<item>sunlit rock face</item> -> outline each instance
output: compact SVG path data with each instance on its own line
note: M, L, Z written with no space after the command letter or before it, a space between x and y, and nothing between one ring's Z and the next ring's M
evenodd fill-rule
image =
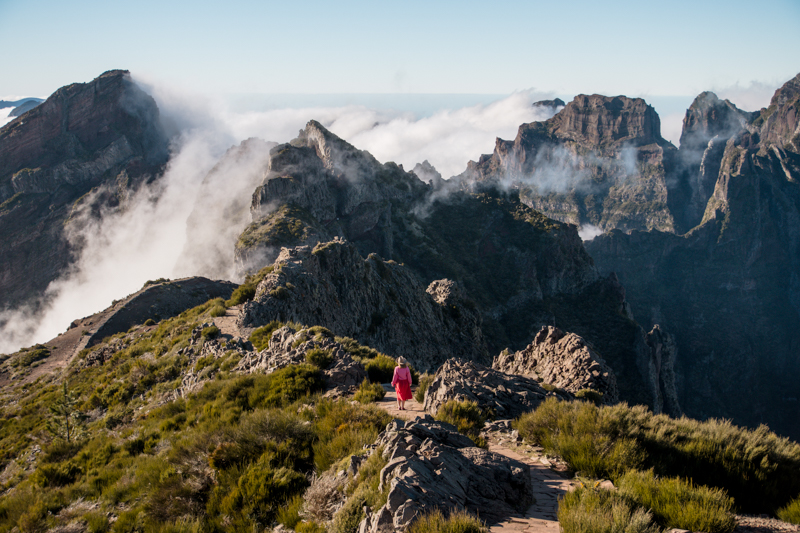
M643 99L594 95L579 95L549 120L521 125L514 141L497 140L493 154L483 156L476 162L470 162L466 171L458 177L463 187L475 190L498 185L519 190L521 201L551 218L579 226L591 225L601 229L653 229L672 231L676 229L670 205L679 200L680 193L666 178L675 163L677 151L673 145L661 137L659 116Z
M154 100L132 82L127 71L108 71L90 83L69 85L58 90L44 102L6 125L0 131L0 236L0 307L17 305L41 294L50 282L63 274L80 249L80 242L68 239L68 233L105 209L112 209L124 202L141 183L155 178L161 173L168 156L168 143L159 123L159 112Z

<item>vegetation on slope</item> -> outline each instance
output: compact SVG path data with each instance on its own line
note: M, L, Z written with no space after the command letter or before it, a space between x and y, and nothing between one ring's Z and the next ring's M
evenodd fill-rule
M217 302L210 302L163 323L147 334L142 327L109 339L94 349L112 354L102 364L88 365L78 358L61 379L50 375L29 386L6 385L2 405L0 432L0 467L5 467L0 495L0 531L39 531L72 523L93 532L174 531L251 531L294 519L287 510L309 484L309 478L374 441L391 417L375 406L321 400L315 393L324 386L320 369L308 364L287 367L268 375L234 375L219 367L216 377L194 393L181 398L173 393L181 383L181 373L202 364L187 355L192 330L206 321ZM64 418L74 421L69 440L58 422Z
M651 469L659 476L678 477L694 483L727 491L741 511L756 513L773 513L800 493L800 445L774 434L765 426L750 430L735 426L728 421L710 420L702 422L684 417L676 419L663 415L655 415L642 406L629 407L625 404L599 407L587 402L564 402L548 399L536 410L521 417L516 423L521 435L527 440L539 443L549 452L561 455L573 469L595 478L607 477L618 482L631 470Z

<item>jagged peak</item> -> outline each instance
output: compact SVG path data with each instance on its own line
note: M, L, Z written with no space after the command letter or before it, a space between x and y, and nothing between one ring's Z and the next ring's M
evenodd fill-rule
M553 132L558 137L600 145L615 144L629 144L640 146L654 143L659 144L668 144L660 135L660 120L654 108L640 98L630 98L623 95L611 97L597 94L589 95L581 94L577 96L552 118L547 121Z

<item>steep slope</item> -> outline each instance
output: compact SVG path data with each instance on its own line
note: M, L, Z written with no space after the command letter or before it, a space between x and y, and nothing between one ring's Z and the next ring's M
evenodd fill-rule
M644 324L660 323L675 334L679 350L676 368L681 404L689 415L697 417L726 417L751 426L765 422L776 431L797 438L800 434L800 386L795 378L800 370L800 248L800 127L800 74L776 92L769 108L751 116L708 93L701 94L686 114L681 150L684 166L680 176L692 197L686 220L697 220L700 204L704 204L699 225L683 236L659 232L609 232L586 245L602 272L615 271L627 288L633 313Z
M75 84L59 89L43 103L0 129L0 269L0 307L15 306L40 294L52 280L63 274L77 251L67 235L85 213L91 215L102 208L118 206L141 183L158 176L167 159L167 140L159 125L159 114L155 102L132 82L127 71L108 71L90 83Z
M253 193L253 221L239 238L236 247L237 264L246 272L271 263L278 255L281 247L310 246L339 237L353 243L361 257L373 254L403 264L421 279L422 287L441 279L453 280L476 305L483 322L482 330L491 353L507 348L522 349L544 325L554 325L582 336L602 354L618 376L621 398L661 409L664 392L656 378L660 365L654 361L643 330L628 316L625 292L614 277L601 278L583 247L574 226L554 221L522 204L517 196L486 187L479 192L452 191L445 181L426 184L394 163L381 164L368 153L359 151L312 120L295 141L272 148L264 183ZM278 317L277 310L241 318L250 326L260 325ZM367 322L347 331L357 339L374 344ZM306 314L314 312L312 301L300 301ZM332 312L324 308L314 316ZM393 347L381 345L391 355ZM335 330L336 324L321 323Z
M522 202L552 218L580 226L591 224L602 229L618 228L623 229L641 228L673 231L676 225L668 207L677 199L666 176L674 164L676 148L660 136L660 120L653 108L640 99L631 99L623 96L613 97L579 95L550 120L521 125L514 141L497 140L494 154L482 156L477 162L470 162L466 171L459 177L464 187L475 189L498 183L519 189Z

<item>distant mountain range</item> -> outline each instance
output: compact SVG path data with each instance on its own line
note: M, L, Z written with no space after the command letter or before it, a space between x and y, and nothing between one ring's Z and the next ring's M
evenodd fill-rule
M580 94L547 121L522 124L515 140L497 140L495 151L472 161L461 175L445 181L427 164L425 180L393 163L382 163L311 120L295 140L280 145L250 140L229 151L225 158L249 157L263 165L261 177L229 175L224 180L253 184L233 206L214 201L220 176L205 180L188 231L215 231L200 224L212 210L241 213L249 203L250 223L225 252L208 247L208 265L232 259L256 286L236 319L241 328L256 328L277 320L321 326L395 356L404 355L418 368L432 370L452 356L487 364L501 349L522 350L545 325L580 335L615 373L620 400L648 405L655 411L699 417L725 417L750 426L765 423L778 432L800 439L800 238L800 74L776 92L769 107L749 114L710 93L701 93L686 113L680 149L661 137L659 114L642 99ZM81 249L64 234L107 209L122 208L128 195L143 183L160 179L168 159L168 145L154 100L131 82L126 71L110 71L91 82L62 88L27 115L0 130L0 305L17 306L36 297L70 266ZM584 245L577 227L593 226L605 232ZM231 168L223 158L211 173Z

